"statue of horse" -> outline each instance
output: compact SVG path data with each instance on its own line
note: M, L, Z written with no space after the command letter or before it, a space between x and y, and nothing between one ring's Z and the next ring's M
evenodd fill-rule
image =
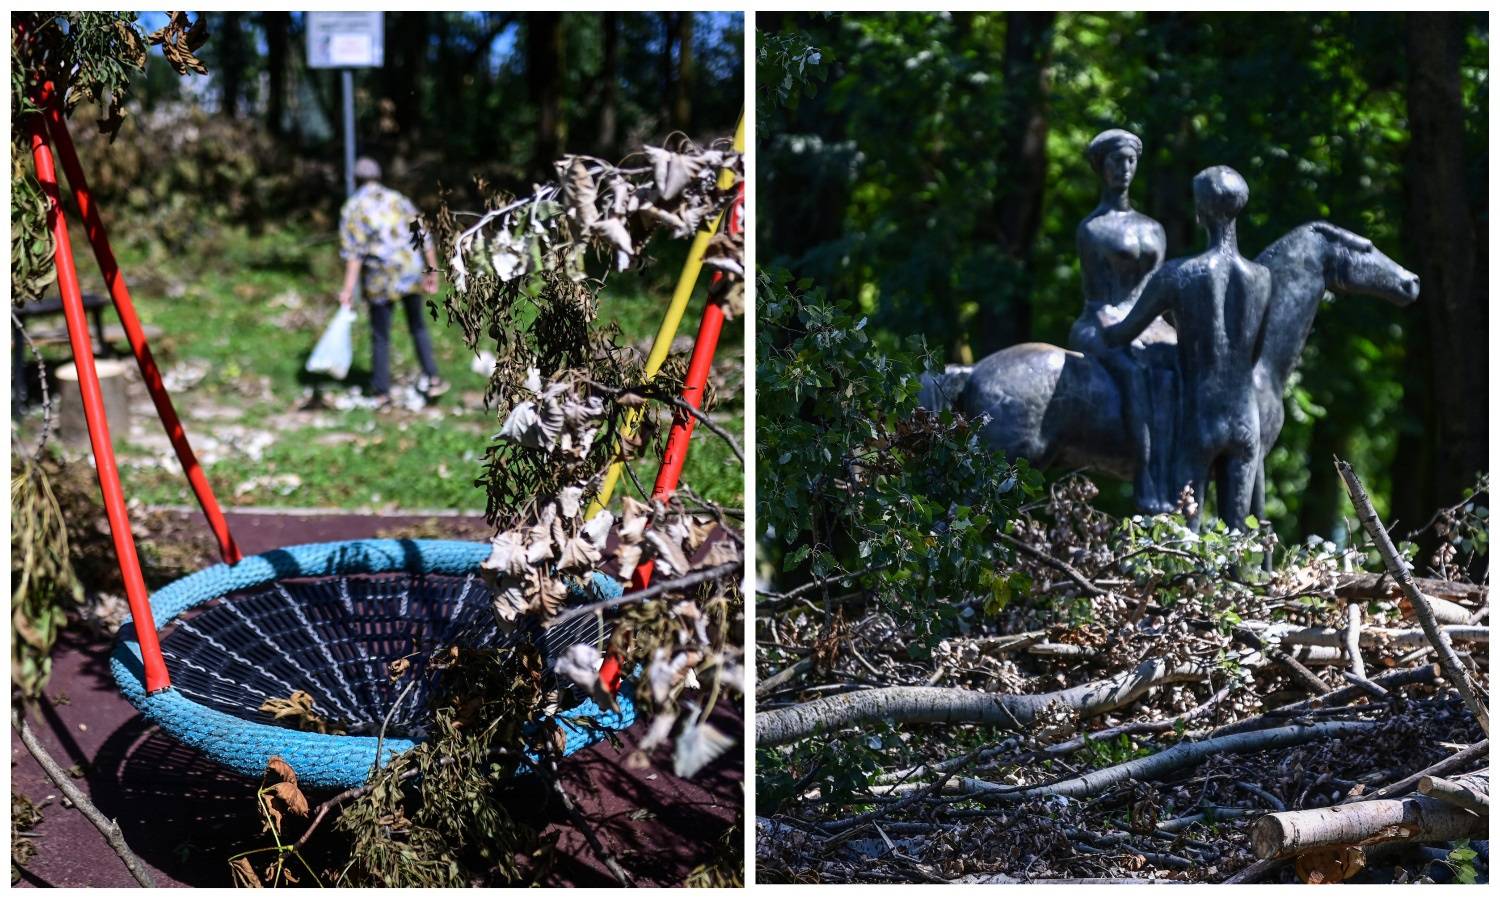
M933 411L951 407L971 418L988 417L980 432L987 443L1011 458L1022 457L1039 467L1083 468L1130 481L1137 467L1136 452L1122 425L1120 396L1114 380L1092 356L1033 341L997 351L971 366L949 366L942 375L924 377L920 403ZM1274 284L1262 352L1253 375L1261 422L1262 455L1252 512L1264 516L1264 463L1284 423L1283 392L1300 358L1325 291L1373 296L1403 307L1419 298L1419 278L1393 261L1365 238L1322 221L1296 227L1264 250L1255 260L1271 270ZM1159 338L1135 352L1158 376L1175 367L1175 333L1153 327ZM1139 498L1142 511L1158 512L1176 505L1175 498Z

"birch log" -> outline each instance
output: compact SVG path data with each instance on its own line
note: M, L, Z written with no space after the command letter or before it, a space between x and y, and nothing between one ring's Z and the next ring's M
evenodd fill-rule
M1418 789L1422 794L1465 809L1487 820L1489 808L1488 789L1488 769L1482 771L1448 778L1433 775L1423 776L1418 783Z
M1297 855L1319 847L1366 846L1385 843L1444 842L1484 836L1487 832L1487 821L1467 811L1428 797L1412 796L1399 799L1359 802L1314 809L1272 813L1261 817L1251 826L1250 837L1255 854L1263 860Z

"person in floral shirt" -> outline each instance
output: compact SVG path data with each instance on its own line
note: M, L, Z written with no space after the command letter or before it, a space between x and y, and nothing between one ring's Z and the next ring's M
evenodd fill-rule
M411 243L411 223L420 214L410 199L380 183L381 169L373 159L360 158L354 168L357 189L342 207L340 222L340 255L345 261L345 273L339 299L344 308L352 306L355 288L363 274L363 294L369 305L372 330L372 392L383 407L390 404L390 334L395 302L399 301L404 309L423 373L417 388L430 398L445 392L449 385L439 375L424 315L423 302L418 290L433 295L438 289L435 252L430 240L424 245L425 265Z

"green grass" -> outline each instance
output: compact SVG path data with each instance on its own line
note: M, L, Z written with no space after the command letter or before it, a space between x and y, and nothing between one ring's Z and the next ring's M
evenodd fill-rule
M207 229L192 257L176 257L137 246L122 247L121 262L143 323L162 329L152 348L164 372L187 359L207 362L211 371L200 383L173 396L188 433L200 452L214 441L235 443L232 429L270 430L276 439L255 459L235 447L206 467L215 491L226 505L400 509L484 509L484 492L474 484L489 437L498 427L499 412L484 410L481 398L488 376L470 371L472 357L457 329L428 319L440 370L454 388L438 401L439 417L401 411L378 415L365 410L300 412L296 410L314 378L301 370L335 305L341 267L332 238L285 226L255 234L228 227ZM601 299L601 316L621 326L623 341L634 343L653 336L676 273L675 260L664 260L647 273L614 278ZM697 492L726 506L743 506L743 474L737 460L721 440L702 428L696 432L683 479ZM165 455L115 435L127 495L149 504L189 504L193 501L179 468L152 461ZM397 314L392 337L392 376L414 375L419 370L403 315ZM368 390L370 338L367 315L356 324L355 365L346 382ZM724 330L716 369L742 366L743 326L737 321ZM733 434L743 433L742 396L722 397L714 418ZM702 305L701 285L679 334L694 335ZM651 458L637 464L637 475L649 490L657 465ZM288 309L274 301L292 291L301 297L301 309ZM279 476L296 476L296 488L255 483ZM85 274L85 290L99 290L99 283ZM160 432L153 420L144 432Z

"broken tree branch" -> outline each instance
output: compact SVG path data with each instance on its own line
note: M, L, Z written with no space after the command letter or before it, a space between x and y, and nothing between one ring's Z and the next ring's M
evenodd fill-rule
M971 799L1018 801L1044 796L1088 797L1130 780L1147 780L1171 771L1197 765L1211 756L1264 751L1319 740L1347 737L1375 731L1379 726L1372 722L1335 721L1308 725L1295 725L1244 733L1177 745L1158 753L1088 773L1055 784L1026 787L997 785L991 790Z
M1335 465L1346 486L1361 522L1383 558L1387 569L1413 608L1421 625L1436 653L1445 678L1457 689L1484 732L1488 736L1488 713L1485 702L1481 702L1474 686L1433 612L1432 605L1413 582L1409 567L1396 549L1388 533L1382 524L1358 476L1346 461L1335 459Z
M1488 770L1449 779L1437 776L1423 776L1418 783L1418 789L1422 794L1469 811L1488 821L1489 808L1488 787Z
M1125 706L1155 687L1175 683L1205 680L1215 669L1211 661L1175 664L1155 657L1141 662L1134 670L1106 679L1043 694L1000 694L952 688L922 687L895 687L856 691L756 714L757 744L762 747L776 746L842 727L882 720L905 723L963 722L996 724L1022 728L1053 703L1077 710L1084 719Z
M1422 775L1422 780L1416 783L1416 788L1426 795L1463 808L1486 820L1490 820L1490 769L1480 772L1472 772L1452 778L1444 778L1437 775Z
M1488 740L1487 738L1399 781L1359 798L1350 798L1362 801L1375 800L1398 796L1416 789L1423 777L1446 774L1462 768L1475 760L1488 759Z

